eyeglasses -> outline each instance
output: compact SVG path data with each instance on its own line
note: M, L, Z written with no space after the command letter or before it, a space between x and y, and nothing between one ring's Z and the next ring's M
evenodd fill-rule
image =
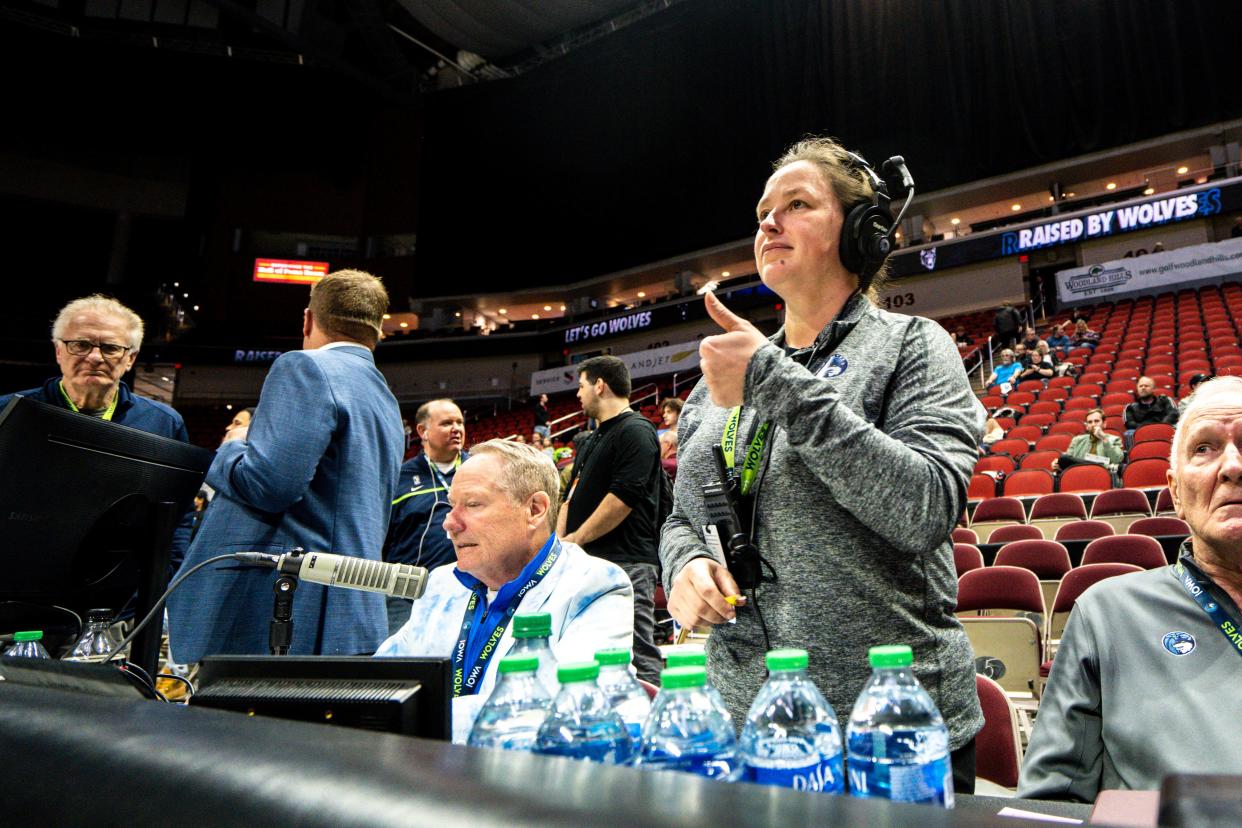
M98 348L102 357L107 360L118 359L133 348L115 343L98 343L88 340L67 340L61 339L60 341L71 355L78 356L88 356L94 348Z

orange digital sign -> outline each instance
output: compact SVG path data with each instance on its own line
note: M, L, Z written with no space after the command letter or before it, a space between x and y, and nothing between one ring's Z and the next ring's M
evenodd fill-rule
M267 259L260 258L255 260L253 281L295 284L313 284L327 275L329 264L325 262Z

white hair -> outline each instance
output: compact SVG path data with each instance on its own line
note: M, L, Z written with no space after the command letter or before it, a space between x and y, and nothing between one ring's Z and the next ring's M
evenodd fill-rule
M504 491L514 503L520 504L533 494L543 491L549 498L549 507L547 517L549 530L555 531L560 504L560 478L555 463L547 454L531 445L502 439L492 439L469 448L471 457L491 454L498 457L503 466L495 481L499 488Z
M1242 407L1242 377L1230 376L1221 376L1202 382L1186 400L1186 405L1179 418L1173 438L1170 460L1171 470L1174 475L1178 473L1182 461L1183 445L1189 430L1188 426L1194 419L1205 411L1217 407L1214 403L1215 398L1228 395L1233 407Z
M66 329L75 317L86 312L95 312L113 317L122 323L128 330L131 350L136 351L141 347L144 331L142 319L133 311L115 299L101 294L95 294L71 301L60 310L52 326L51 333L54 341L62 339Z

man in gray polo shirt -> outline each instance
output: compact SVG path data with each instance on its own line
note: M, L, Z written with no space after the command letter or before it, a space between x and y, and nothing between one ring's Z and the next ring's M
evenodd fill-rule
M1168 479L1177 513L1192 529L1176 565L1108 579L1087 590L1077 601L1061 641L1022 771L1018 791L1021 797L1092 801L1103 789L1158 789L1164 776L1173 773L1242 773L1242 743L1236 714L1242 697L1242 432L1242 378L1224 377L1205 382L1191 397L1175 433Z

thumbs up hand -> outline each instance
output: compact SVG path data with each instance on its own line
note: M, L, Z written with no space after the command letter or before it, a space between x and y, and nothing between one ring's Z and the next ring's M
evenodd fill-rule
M723 407L742 405L745 376L748 364L755 351L768 342L767 338L752 324L731 312L710 292L705 298L707 313L725 332L707 337L700 344L700 359L704 377L707 382L713 404Z

